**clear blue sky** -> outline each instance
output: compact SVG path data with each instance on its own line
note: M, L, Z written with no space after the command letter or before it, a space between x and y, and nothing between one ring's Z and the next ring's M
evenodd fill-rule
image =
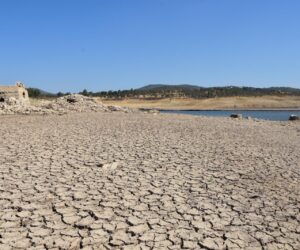
M29 86L38 87L52 92L65 91L76 92L85 88L89 90L127 89L155 83L178 84L194 84L203 86L242 85L265 87L270 86L283 86L300 87L300 0L88 0L0 0L0 84L14 83L17 79Z

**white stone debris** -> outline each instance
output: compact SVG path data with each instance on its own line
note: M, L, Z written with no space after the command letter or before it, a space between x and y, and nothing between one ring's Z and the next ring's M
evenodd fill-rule
M60 115L68 113L81 112L111 112L115 111L129 113L127 112L132 112L135 110L127 108L116 106L108 106L98 101L94 98L81 95L77 94L72 94L70 95L64 96L56 99L52 101L45 101L38 105L31 105L27 103L22 102L17 99L13 97L8 98L5 102L0 102L0 115L17 114L27 114L25 115L34 114L39 114L43 115L52 114L58 114Z

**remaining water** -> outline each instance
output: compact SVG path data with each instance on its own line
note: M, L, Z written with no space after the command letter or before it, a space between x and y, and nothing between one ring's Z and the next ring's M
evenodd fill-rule
M245 117L250 117L260 119L276 121L286 121L288 120L290 115L293 114L300 116L300 109L299 111L291 110L199 110L195 111L187 110L160 110L161 113L170 113L181 114L209 116L217 116L228 117L232 114L242 114L244 118Z

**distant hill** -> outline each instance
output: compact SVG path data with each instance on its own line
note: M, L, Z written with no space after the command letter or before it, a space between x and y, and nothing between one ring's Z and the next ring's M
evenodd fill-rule
M241 90L254 91L252 92L258 91L262 91L266 92L270 91L292 93L299 93L300 89L288 87L279 87L259 88L252 87L234 86L213 87L204 87L193 85L186 84L178 85L157 84L151 84L140 88L137 88L136 91L150 91L171 90L204 90L215 89L222 90L220 89L229 90L230 90L234 89L243 91Z
M287 87L273 87L265 88L245 87L235 86L213 87L203 87L192 85L172 85L156 84L148 85L144 87L136 89L133 94L136 96L143 96L146 98L165 98L178 97L201 98L221 97L234 96L251 96L274 95L300 95L300 89Z
M213 87L203 87L192 85L185 84L179 85L151 84L140 88L127 90L109 91L93 92L85 90L78 93L83 95L99 97L111 99L136 98L152 99L173 98L208 98L221 97L244 96L266 96L264 95L273 96L300 96L300 89L287 87L273 87L265 88L245 87L235 86ZM37 88L28 88L29 96L37 98L40 97L49 97L60 96L65 95L70 93L62 93L60 92L56 94L50 93Z
M156 84L152 84L136 89L138 91L148 91L153 90L168 89L170 90L183 89L193 90L198 89L196 90L202 89L202 87L194 85L183 84L181 85L174 85Z
M91 92L84 92L88 95L94 96L98 96L110 99L135 98L153 99L172 98L208 98L221 97L244 96L262 96L266 95L273 96L300 96L300 89L295 88L283 87L258 88L252 87L235 86L213 87L204 87L186 84L180 85L150 84L140 88L127 90L111 91L104 91L95 93Z
M270 87L270 89L279 91L293 93L293 92L298 93L299 93L300 89L288 87Z

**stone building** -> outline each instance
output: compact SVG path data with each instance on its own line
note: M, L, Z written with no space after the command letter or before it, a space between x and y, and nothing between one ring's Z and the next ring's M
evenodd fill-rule
M15 98L17 100L24 102L29 102L28 92L25 88L23 84L20 82L16 82L15 86L1 86L0 84L0 102L5 102L11 97Z

